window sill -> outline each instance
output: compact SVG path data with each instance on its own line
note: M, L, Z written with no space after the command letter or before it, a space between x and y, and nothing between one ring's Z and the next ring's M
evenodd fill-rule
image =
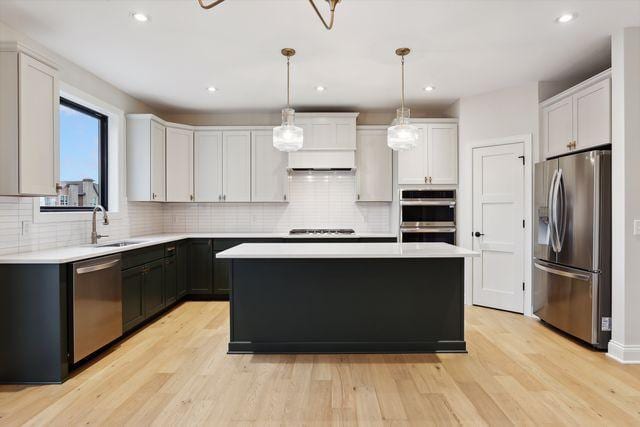
M60 212L40 212L40 198L33 198L33 223L55 223L62 222L85 221L90 221L92 218L92 211L82 211ZM110 219L119 219L122 217L122 213L118 211L109 211L108 214Z

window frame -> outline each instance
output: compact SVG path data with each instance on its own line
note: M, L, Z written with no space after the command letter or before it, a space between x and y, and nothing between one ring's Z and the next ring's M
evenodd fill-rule
M109 117L91 108L68 99L61 95L59 99L60 106L64 106L72 109L92 117L98 119L100 128L99 153L99 174L100 196L99 204L102 205L108 212L108 206L109 194L108 196L109 165L108 161L109 155ZM95 207L87 206L44 206L40 205L40 212L44 213L51 212L83 212L92 211Z

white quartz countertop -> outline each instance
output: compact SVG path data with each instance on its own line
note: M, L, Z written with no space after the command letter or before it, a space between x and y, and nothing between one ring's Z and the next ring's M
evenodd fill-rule
M350 235L329 235L325 236L313 235L291 235L287 233L168 233L133 237L121 240L135 242L135 244L122 247L113 247L99 246L111 243L107 241L101 241L98 246L90 245L57 248L47 250L0 255L0 264L61 264L86 259L114 254L141 248L190 238L231 239L266 239L271 238L278 239L282 238L301 239L308 238L328 240L338 238L394 238L397 234L387 233L357 233Z
M282 259L309 259L364 258L458 258L479 256L479 253L460 247L444 243L323 243L250 243L242 244L219 253L215 257L225 259L256 259L260 258L271 259L277 258Z

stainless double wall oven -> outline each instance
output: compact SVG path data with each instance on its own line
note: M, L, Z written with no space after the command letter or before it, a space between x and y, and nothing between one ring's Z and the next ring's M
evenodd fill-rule
M400 193L400 242L442 242L456 244L456 195L455 190L435 190L413 189L402 189Z

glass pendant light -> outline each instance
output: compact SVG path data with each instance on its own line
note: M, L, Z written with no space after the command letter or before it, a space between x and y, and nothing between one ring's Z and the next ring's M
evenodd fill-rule
M292 152L301 149L303 145L303 129L295 126L294 119L295 111L290 106L290 58L295 55L295 49L285 48L281 52L287 59L287 104L286 108L282 109L282 125L273 129L273 144L276 149L286 152Z
M415 147L419 138L419 133L418 128L409 123L410 110L404 106L404 95L405 91L404 76L404 57L410 53L410 48L400 48L396 50L396 54L401 57L402 79L401 104L401 108L397 109L397 113L396 124L388 128L388 138L387 143L390 148L394 150L408 150Z

